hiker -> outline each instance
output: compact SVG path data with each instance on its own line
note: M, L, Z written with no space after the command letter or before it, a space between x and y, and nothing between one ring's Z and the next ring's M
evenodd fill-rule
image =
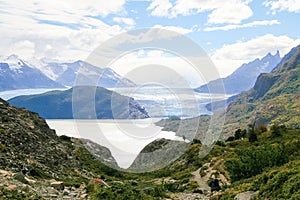
M215 191L219 191L221 188L219 184L219 180L215 178L214 174L209 182L209 186L211 187L211 192Z

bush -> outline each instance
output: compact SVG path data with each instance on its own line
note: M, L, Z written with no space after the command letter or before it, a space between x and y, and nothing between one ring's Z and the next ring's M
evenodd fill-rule
M1 143L0 144L0 151L3 152L7 152L7 147Z
M235 131L234 139L237 140L245 137L247 132L244 128L244 130L238 129Z
M201 141L198 139L193 139L192 144L201 144Z
M0 134L7 135L8 135L8 133L5 129L1 128L0 129Z
M271 137L274 138L282 136L283 132L287 131L286 130L286 127L283 125L280 126L275 124L276 125L271 126Z
M13 177L14 179L19 181L25 184L29 183L28 182L25 178L24 174L20 172L16 173Z
M226 141L227 142L234 141L235 137L233 136L231 136L227 138Z
M216 145L224 147L226 146L224 142L222 141L218 141L217 140Z
M258 125L257 130L260 134L261 133L267 132L268 129L267 128L264 124L260 124L261 125Z
M296 141L287 145L283 144L271 145L266 145L258 147L252 147L244 150L240 150L236 151L237 156L236 157L226 161L225 165L230 173L232 181L235 181L251 177L261 173L265 170L269 169L275 166L280 166L286 163L291 159L295 159L295 155L299 150L300 145L300 141Z
M60 137L59 135L60 139L63 139L61 140L66 141L70 142L71 140L71 138L65 135L61 135Z
M252 131L250 131L249 133L248 140L249 138L249 142L254 142L258 141L257 134L256 132Z

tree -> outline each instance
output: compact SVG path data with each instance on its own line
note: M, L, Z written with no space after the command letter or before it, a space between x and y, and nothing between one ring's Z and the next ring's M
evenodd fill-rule
M237 140L242 138L246 136L247 131L244 129L245 130L237 129L235 132L234 139Z
M249 141L249 142L253 142L258 141L257 134L256 132L250 132L249 135L249 139L248 137Z
M274 124L275 125L271 126L271 137L273 137L273 138L282 136L282 134L286 129L285 125L281 125L281 126Z
M263 124L259 124L261 125L258 125L257 130L259 133L263 133L267 131L267 127Z
M257 134L254 128L255 128L255 122L252 126L252 124L248 125L249 129L248 127L248 136L249 142L254 142L258 140L257 135Z

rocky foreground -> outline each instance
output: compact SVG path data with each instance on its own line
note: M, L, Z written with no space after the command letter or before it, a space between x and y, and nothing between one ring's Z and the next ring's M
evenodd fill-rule
M0 187L3 190L0 190L0 194L2 198L7 199L11 198L12 194L18 194L21 198L23 197L39 199L65 199L80 200L89 199L86 190L86 186L83 182L78 188L64 185L64 182L53 180L37 180L29 178L25 176L21 173L15 173L8 171L0 170Z

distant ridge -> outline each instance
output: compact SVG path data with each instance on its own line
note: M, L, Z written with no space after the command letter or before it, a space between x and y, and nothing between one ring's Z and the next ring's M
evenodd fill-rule
M289 127L300 127L300 100L299 102L300 96L300 45L291 50L288 54L286 54L278 66L270 73L264 73L260 74L253 88L246 92L242 93L228 106L228 110L226 116L226 128L240 127L244 125L250 124L255 122L257 125L262 124L284 124Z
M237 69L237 70L227 77L221 79L223 81L226 93L229 94L237 94L243 91L246 91L253 87L256 80L259 75L258 74L271 72L278 64L280 61L280 55L278 50L277 52L274 56L270 53L269 53L261 59L256 59L253 61L243 65ZM217 80L211 81L207 84L199 87L195 89L196 92L203 93L209 93L209 91L208 84L212 87L216 86L220 81L220 79Z
M23 60L22 60L15 55L12 55L6 58L5 58L0 61L0 91L20 89L25 89L48 88L64 88L64 86L52 80L46 76L39 70L33 66Z
M78 86L64 91L53 91L41 94L21 96L10 99L8 102L17 107L24 107L31 111L36 112L42 117L48 119L72 119L74 118L79 119L140 119L149 117L145 109L141 106L132 98L124 96L101 87L87 86ZM76 105L76 109L74 109L74 105ZM112 97L114 101L112 103Z
M95 66L89 63L84 61L78 60L79 61L62 63L56 62L46 63L40 66L39 65L39 69L50 78L55 81L63 85L68 87L72 87L78 85L95 85L106 88L125 87L131 87L137 85L129 79L123 77L118 74L113 70L109 68L100 68L104 66Z

